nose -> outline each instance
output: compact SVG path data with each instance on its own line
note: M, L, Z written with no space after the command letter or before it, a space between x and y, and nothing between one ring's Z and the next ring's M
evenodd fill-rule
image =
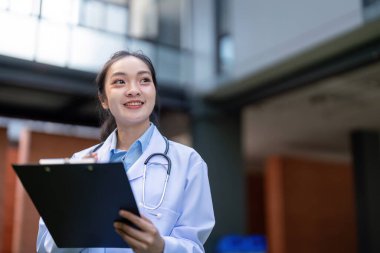
M140 96L140 91L137 83L133 82L131 82L130 85L127 85L127 88L125 92L125 95L129 97Z

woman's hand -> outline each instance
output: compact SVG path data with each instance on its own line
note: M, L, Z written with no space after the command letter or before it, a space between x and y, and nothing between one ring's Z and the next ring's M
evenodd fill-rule
M94 159L95 163L98 159L97 153L91 153L83 157L81 158L83 159Z
M159 232L152 222L145 217L141 217L137 216L130 212L123 210L122 209L119 213L120 216L128 220L133 223L137 227L141 229L141 230L136 229L124 223L120 222L115 222L114 227L116 231L121 237L135 252L140 253L162 253L164 249L164 241Z

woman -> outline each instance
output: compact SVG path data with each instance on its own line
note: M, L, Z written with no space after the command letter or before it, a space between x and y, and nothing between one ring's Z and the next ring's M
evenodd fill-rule
M198 153L192 149L181 144L166 140L150 120L156 107L156 78L154 68L149 58L142 54L121 51L114 54L104 66L97 78L99 100L105 116L102 135L103 143L74 154L73 159L79 159L90 156L94 157L100 162L110 162L123 161L141 216L137 216L125 210L121 210L119 215L134 224L138 229L118 221L113 224L115 230L132 249L106 249L96 248L86 249L58 248L41 218L37 242L37 252L50 252L69 253L80 252L91 253L110 252L117 253L138 252L161 253L204 252L203 245L208 237L215 223L207 171L207 166ZM154 153L162 153L167 149L167 154L171 161L171 173L163 195L164 178L159 163L152 162L146 171L147 181L143 184L143 164L147 157Z

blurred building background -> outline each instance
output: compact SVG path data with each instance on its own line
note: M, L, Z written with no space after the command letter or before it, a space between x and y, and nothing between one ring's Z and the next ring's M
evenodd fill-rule
M34 252L38 214L13 173L10 163L35 162L40 158L68 156L73 152L97 142L99 125L94 80L97 72L112 53L118 50L141 50L151 58L157 70L161 108L160 130L170 138L194 147L208 163L217 224L206 246L207 252L257 252L238 249L249 235L264 236L266 243L260 252L283 253L355 252L365 253L380 252L379 188L380 150L380 0L262 1L230 0L0 0L0 188L0 253ZM226 244L227 236L236 236Z

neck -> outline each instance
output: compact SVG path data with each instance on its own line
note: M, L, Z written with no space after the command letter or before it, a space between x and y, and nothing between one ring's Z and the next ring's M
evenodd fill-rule
M141 136L143 135L145 131L149 128L150 124L149 120L148 122L135 126L129 126L125 127L121 126L118 126L118 137L117 148L123 150L129 150L130 146Z

